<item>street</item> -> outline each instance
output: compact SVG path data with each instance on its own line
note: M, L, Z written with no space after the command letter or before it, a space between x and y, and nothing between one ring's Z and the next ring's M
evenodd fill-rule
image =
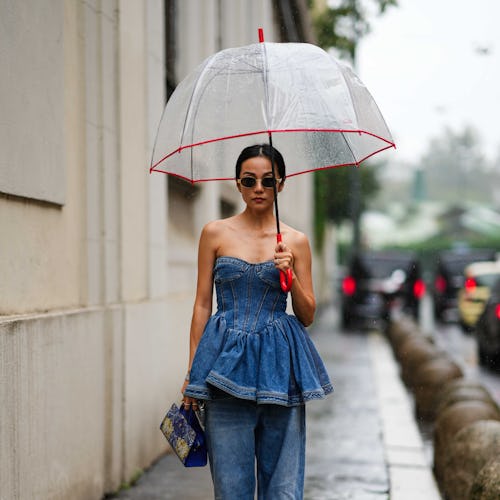
M430 298L426 297L422 305L422 310L420 320L422 330L433 338L437 345L449 353L462 369L466 377L479 382L487 388L496 402L500 404L500 373L486 368L478 363L477 346L473 333L464 333L458 323L453 321L442 323L434 321L432 314L432 303Z

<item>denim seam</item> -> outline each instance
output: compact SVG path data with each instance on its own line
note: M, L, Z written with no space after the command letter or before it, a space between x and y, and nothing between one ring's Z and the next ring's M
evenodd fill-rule
M250 314L251 300L251 281L252 280L247 277L246 282L246 304L244 316L243 321L243 327L246 331L248 328L249 318ZM255 273L255 265L252 269L251 267L249 274L254 273Z
M255 331L257 327L259 317L266 297L268 293L269 288L268 286L262 296L256 312L256 313L251 329L251 331Z
M270 312L271 316L271 319L274 320L274 317L276 309L280 300L280 295L276 295Z
M236 293L234 288L234 284L235 283L231 282L231 286L232 302L234 304L233 313L233 323L235 320L236 317L237 319L239 307L238 306L238 301L235 300L236 296Z

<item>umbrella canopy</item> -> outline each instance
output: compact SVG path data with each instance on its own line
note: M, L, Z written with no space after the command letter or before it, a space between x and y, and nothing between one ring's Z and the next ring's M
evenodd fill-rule
M394 145L391 135L373 98L358 77L348 67L314 45L302 43L264 43L262 31L259 30L260 43L221 51L208 58L179 84L168 101L161 119L155 143L150 170L175 175L191 182L235 179L234 164L241 151L247 146L267 141L281 152L287 164L287 177L315 170L347 165L358 165L367 158ZM280 278L282 290L289 291L292 285L292 273L289 268L286 274L281 272ZM281 240L276 184L274 191L278 244Z
M375 102L365 86L350 68L316 46L304 43L261 43L224 50L209 57L179 84L166 105L158 130L150 170L172 174L193 182L208 180L234 179L234 164L241 150L251 144L266 142L272 134L272 143L283 155L287 164L287 177L314 170L347 165L358 165L367 158L394 145L390 132Z

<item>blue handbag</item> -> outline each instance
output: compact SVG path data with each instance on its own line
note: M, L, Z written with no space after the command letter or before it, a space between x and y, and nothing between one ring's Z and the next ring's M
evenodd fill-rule
M160 428L173 450L177 455L185 467L200 467L207 465L207 452L205 435L195 411L191 409L186 410L182 403L179 409L174 402L161 423Z

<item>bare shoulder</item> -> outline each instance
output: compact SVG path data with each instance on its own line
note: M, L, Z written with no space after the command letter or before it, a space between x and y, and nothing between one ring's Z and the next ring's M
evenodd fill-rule
M202 232L202 236L208 237L212 237L220 235L221 231L225 230L224 229L224 221L222 220L215 220L210 222L209 222L203 227Z
M206 224L203 228L201 233L200 242L207 244L211 247L217 249L219 245L223 242L227 234L231 229L231 223L230 218L226 219L221 219L212 221Z
M225 232L229 231L235 225L235 221L236 217L235 216L222 219L218 219L207 223L203 228L202 232L208 235L214 235L219 236Z
M306 234L291 227L287 225L283 225L283 231L284 235L283 238L286 244L293 249L300 251L310 251L310 247L309 240Z

